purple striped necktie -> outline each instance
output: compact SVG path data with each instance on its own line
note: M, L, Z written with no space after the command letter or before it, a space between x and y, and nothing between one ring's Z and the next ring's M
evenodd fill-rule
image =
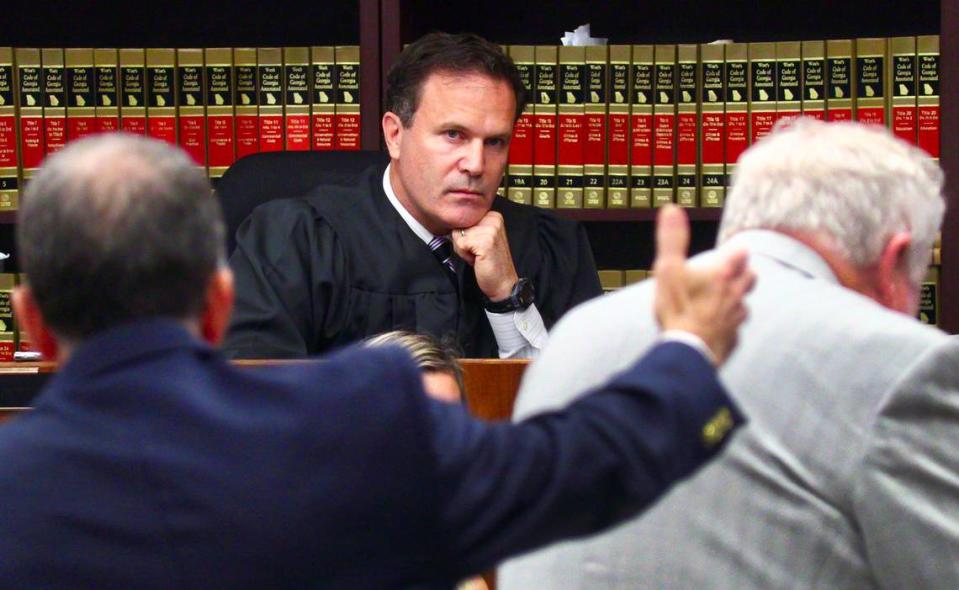
M456 271L453 262L453 250L449 238L442 236L436 236L429 242L429 246L434 255L455 275Z

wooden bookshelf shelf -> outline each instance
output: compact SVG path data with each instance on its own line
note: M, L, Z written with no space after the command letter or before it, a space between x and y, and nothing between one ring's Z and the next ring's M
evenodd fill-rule
M657 213L657 209L554 209L550 211L560 217L585 222L651 222L655 220ZM694 222L700 221L717 222L721 219L722 209L718 208L687 208L685 210L690 220Z

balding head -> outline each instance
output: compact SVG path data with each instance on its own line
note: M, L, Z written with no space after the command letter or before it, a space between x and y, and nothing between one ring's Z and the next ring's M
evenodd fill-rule
M181 150L162 142L121 134L100 135L74 142L46 160L23 197L17 228L17 249L21 270L26 273L32 295L51 330L63 339L78 340L105 329L142 318L162 316L183 319L193 318L202 311L208 281L224 261L222 217L205 175Z

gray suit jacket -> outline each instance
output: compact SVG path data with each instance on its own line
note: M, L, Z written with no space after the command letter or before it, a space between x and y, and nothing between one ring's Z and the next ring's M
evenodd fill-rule
M959 588L959 375L959 346L945 335L840 286L824 260L802 244L774 231L749 231L732 240L748 248L759 282L749 298L750 317L740 334L740 345L722 371L722 378L750 420L720 457L633 521L590 540L560 544L508 563L500 570L503 590L682 588ZM516 404L517 419L563 405L572 397L557 392L583 391L627 366L653 342L657 330L651 313L652 285L648 282L587 303L573 311L557 326L542 357L529 368Z

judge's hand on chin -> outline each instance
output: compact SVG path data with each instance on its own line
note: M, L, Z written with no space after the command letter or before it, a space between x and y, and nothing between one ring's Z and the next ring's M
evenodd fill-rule
M660 210L657 221L656 237L657 255L654 264L654 272L657 283L654 304L657 319L663 330L675 329L687 331L702 338L721 366L736 345L738 328L748 315L743 299L755 284L755 276L749 268L747 253L741 250L718 250L715 257L701 264L689 265L686 260L689 243L689 224L685 214L678 206L667 206Z
M478 286L487 298L492 301L499 301L507 298L518 280L508 242L503 217L499 212L489 211L477 224L469 228L456 229L451 232L452 243L455 253L467 263L473 267Z

